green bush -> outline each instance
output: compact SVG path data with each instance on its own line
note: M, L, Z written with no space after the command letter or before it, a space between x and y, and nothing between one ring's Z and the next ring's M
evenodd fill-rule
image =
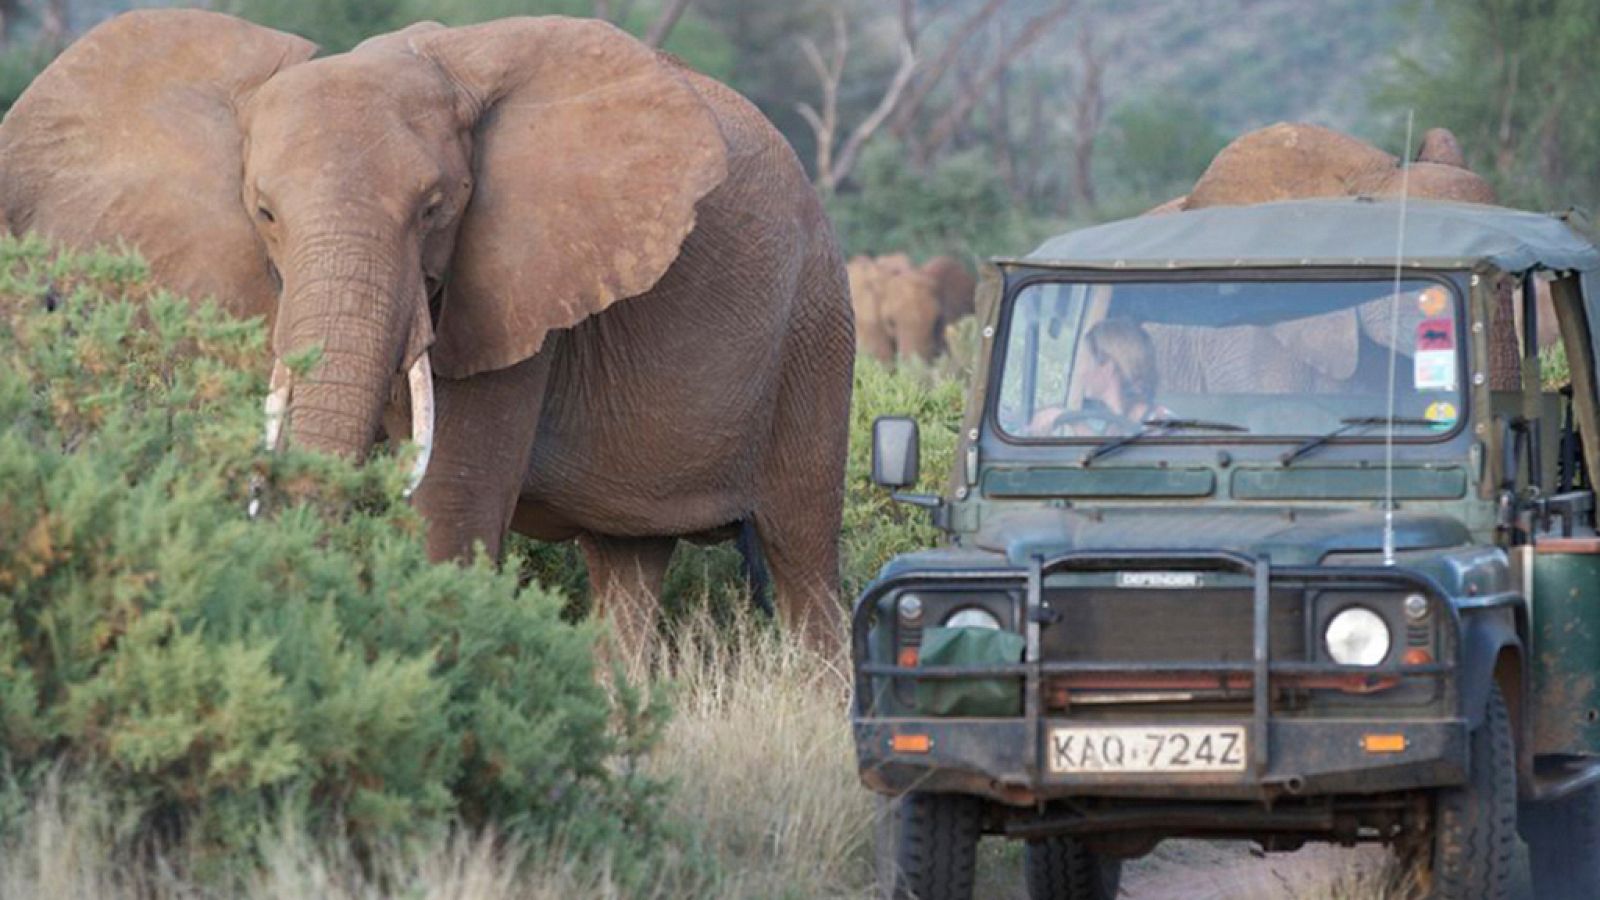
M907 415L919 421L922 466L917 491L944 494L950 477L967 388L966 378L906 359L893 369L865 355L857 358L851 417L851 432L841 544L846 600L851 600L893 555L936 545L939 535L925 510L893 502L888 491L873 484L870 475L871 432L873 420L883 415Z
M346 835L362 845L433 833L454 821L485 824L538 839L555 835L579 852L627 841L627 858L646 865L658 826L659 786L635 776L628 760L646 750L660 725L661 704L621 688L609 694L593 679L592 628L560 621L561 597L538 587L517 588L516 567L429 565L417 516L400 498L405 460L385 456L360 467L306 453L267 454L260 446L264 329L150 289L138 260L117 255L56 256L42 243L0 242L0 764L25 786L62 765L100 786L108 803L135 812L143 830L199 836L223 865L247 860L261 829L293 811L318 833ZM254 520L245 513L254 482L265 511Z

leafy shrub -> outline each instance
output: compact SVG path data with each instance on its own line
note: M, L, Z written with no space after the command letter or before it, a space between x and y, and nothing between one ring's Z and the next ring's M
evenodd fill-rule
M873 420L882 415L907 415L919 421L922 458L918 491L944 493L950 476L967 387L965 379L907 359L893 369L865 355L856 360L855 389L851 412L851 440L847 467L846 498L841 536L846 598L853 598L887 561L897 554L934 545L939 536L925 511L892 501L888 492L870 482L871 433Z
M429 565L423 550L420 519L400 498L405 460L383 456L362 467L304 453L267 454L260 446L264 329L151 289L138 260L118 255L57 256L40 243L0 242L0 763L26 784L62 764L101 785L108 803L134 810L146 832L200 835L227 865L285 811L295 811L318 833L349 835L361 846L429 832L459 818L539 839L555 834L580 852L625 838L640 865L658 837L659 787L623 764L648 748L661 723L661 705L622 688L609 695L593 679L592 628L560 621L561 597L538 587L517 588L516 567ZM266 511L256 520L245 515L253 481Z

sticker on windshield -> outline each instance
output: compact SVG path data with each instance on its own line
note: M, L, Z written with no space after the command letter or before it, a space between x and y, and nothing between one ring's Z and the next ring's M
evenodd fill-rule
M1430 427L1437 431L1447 431L1454 427L1458 418L1458 412L1455 404L1445 401L1437 401L1430 404L1424 412L1424 418L1432 423Z
M1444 287L1434 286L1421 291L1418 297L1418 307L1423 316L1430 318L1441 316L1449 306L1449 293Z
M1456 387L1456 363L1454 329L1454 320L1447 318L1428 318L1417 325L1414 364L1414 382L1416 390L1454 391Z

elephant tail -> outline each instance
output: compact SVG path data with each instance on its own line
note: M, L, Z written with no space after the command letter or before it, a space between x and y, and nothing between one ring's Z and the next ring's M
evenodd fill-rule
M770 593L770 576L763 557L761 541L752 518L745 518L739 522L736 545L741 557L741 572L755 606L763 615L770 617L775 614Z

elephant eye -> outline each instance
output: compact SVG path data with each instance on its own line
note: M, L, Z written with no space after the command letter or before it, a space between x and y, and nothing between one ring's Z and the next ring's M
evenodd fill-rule
M276 219L272 212L265 206L258 206L257 214L262 220L269 224L275 223Z
M443 204L442 197L436 195L429 200L422 210L421 217L424 222L430 221L434 218L441 208Z

